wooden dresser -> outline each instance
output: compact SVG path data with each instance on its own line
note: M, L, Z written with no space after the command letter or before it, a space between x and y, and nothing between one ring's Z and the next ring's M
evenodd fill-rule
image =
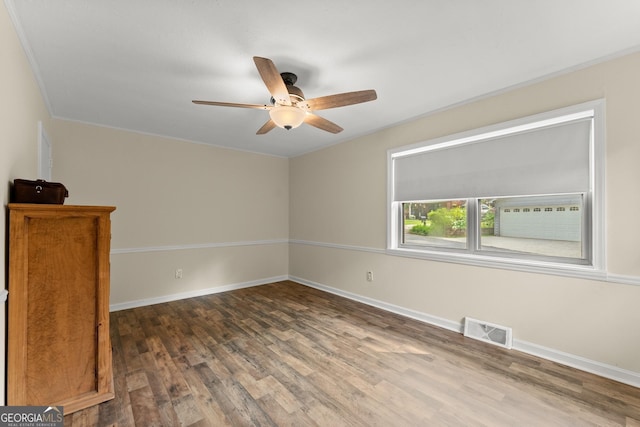
M110 227L110 214L115 207L26 204L9 204L9 252L7 374L7 405L62 405L66 414L106 401L114 397L111 348L109 333Z

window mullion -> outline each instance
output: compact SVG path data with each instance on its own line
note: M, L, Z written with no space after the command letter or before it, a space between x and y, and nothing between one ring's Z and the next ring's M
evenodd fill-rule
M480 228L478 222L478 203L477 199L467 199L467 250L472 254L477 252L479 239L478 234Z

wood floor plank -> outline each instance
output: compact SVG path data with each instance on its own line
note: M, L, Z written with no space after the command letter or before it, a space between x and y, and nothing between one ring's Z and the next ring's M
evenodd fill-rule
M179 424L177 425L188 426L194 425L205 419L201 412L194 396L190 394L175 400L172 405L178 419Z
M185 369L185 379L189 384L197 406L199 411L202 415L203 420L208 421L211 425L220 426L229 426L231 425L224 412L214 397L198 375L195 369L189 367Z
M99 414L99 408L95 407L92 407L78 413L71 414L71 422L65 422L65 426L78 427L90 427L94 426L98 424Z
M160 374L159 377L163 382L166 389L172 399L176 399L188 395L190 390L181 373L177 368L165 345L166 341L161 341L160 337L148 337L147 342L154 359L155 365Z
M163 424L158 405L157 405L151 388L149 386L134 390L129 393L135 425L142 426L161 426L167 424Z
M418 425L451 426L640 426L640 390L539 358L476 341L455 333L308 287L288 281L111 313L115 399L65 417L65 426L191 426L414 426Z

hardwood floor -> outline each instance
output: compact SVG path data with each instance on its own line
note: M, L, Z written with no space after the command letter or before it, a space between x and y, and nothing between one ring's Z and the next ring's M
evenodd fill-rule
M640 390L528 355L475 341L445 330L291 282L278 283L111 313L116 399L64 417L66 426L447 426L640 426Z

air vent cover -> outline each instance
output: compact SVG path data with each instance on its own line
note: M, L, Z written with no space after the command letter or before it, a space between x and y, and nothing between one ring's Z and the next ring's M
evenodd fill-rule
M466 316L464 326L464 336L497 345L508 349L512 349L512 330L511 328L494 324L467 317Z

